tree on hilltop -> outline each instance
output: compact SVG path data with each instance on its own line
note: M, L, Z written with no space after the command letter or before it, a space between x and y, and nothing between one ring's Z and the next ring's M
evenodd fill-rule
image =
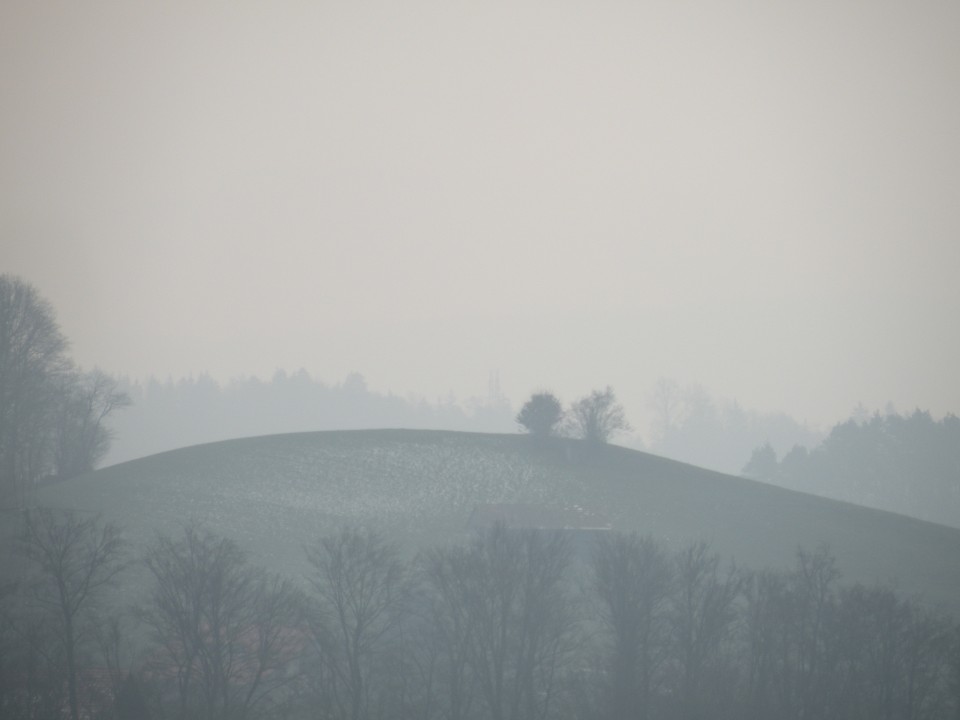
M551 392L540 392L532 395L522 408L516 418L517 423L524 427L531 435L539 437L546 437L555 433L564 414L560 401Z
M632 428L627 421L623 407L616 399L612 387L608 386L603 390L595 390L589 395L575 402L568 413L570 431L575 436L593 443L607 443L614 433L620 431L628 431Z

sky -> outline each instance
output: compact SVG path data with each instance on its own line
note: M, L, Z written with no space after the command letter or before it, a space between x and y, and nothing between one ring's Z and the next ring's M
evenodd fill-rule
M435 398L484 395L492 373L517 407L535 389L551 389L566 401L611 384L632 418L642 417L659 376L696 384L762 412L780 411L824 427L849 416L855 406L960 412L960 42L960 3L907 0L745 2L696 0L331 1L173 0L166 2L4 0L0 5L0 270L26 278L52 303L77 363L136 378L209 374L219 379L300 369L331 382L360 371L372 389Z

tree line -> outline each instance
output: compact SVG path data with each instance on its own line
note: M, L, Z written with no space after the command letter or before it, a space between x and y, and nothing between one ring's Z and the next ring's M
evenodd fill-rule
M67 355L68 342L60 330L51 307L32 286L17 277L0 274L0 508L25 507L36 483L46 477L71 477L92 470L108 451L112 436L106 420L115 411L129 404L129 397L119 389L116 380L99 370L85 372L76 366Z
M26 516L0 597L0 715L11 720L57 718L164 718L216 720L255 718L526 720L558 718L767 719L955 719L960 711L960 625L885 586L844 585L829 550L799 551L792 570L752 572L727 564L703 541L675 549L637 534L521 530L495 525L465 540L405 558L395 544L369 530L350 528L319 537L304 549L305 573L295 581L258 567L235 542L189 523L174 535L160 535L136 558L117 526L71 513L40 509ZM139 598L120 597L117 579L124 573L141 573Z
M743 471L745 475L794 489L914 516L922 519L960 527L960 419L951 414L935 421L927 411L917 410L906 416L892 411L870 415L865 412L835 426L821 443L809 450L803 446L796 446L780 459L769 443L757 447Z

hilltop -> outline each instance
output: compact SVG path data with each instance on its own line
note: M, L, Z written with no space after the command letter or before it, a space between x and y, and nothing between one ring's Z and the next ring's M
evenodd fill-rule
M273 569L295 574L303 567L302 545L345 524L376 528L410 549L464 537L470 515L479 503L523 503L580 510L605 519L614 530L648 532L674 547L703 538L722 554L752 568L791 566L797 548L829 545L847 582L891 582L905 594L919 593L930 602L960 615L960 530L785 489L614 446L590 447L580 441L559 439L539 443L529 436L410 430L379 430L302 433L256 437L194 446L123 463L39 489L37 503L98 513L123 525L136 546L150 542L157 532L175 532L187 518L202 521L215 531L235 539Z

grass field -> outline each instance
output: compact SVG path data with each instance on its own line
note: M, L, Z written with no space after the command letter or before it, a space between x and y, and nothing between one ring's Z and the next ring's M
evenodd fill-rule
M572 439L537 442L529 436L395 430L305 433L240 439L180 449L117 465L40 489L37 503L92 513L122 524L136 547L147 544L160 532L176 532L185 521L196 520L235 540L272 569L296 576L305 568L301 546L346 524L376 528L413 552L416 548L465 537L471 511L483 503L525 503L562 507L577 506L605 518L615 530L648 532L675 547L700 538L709 541L722 555L750 568L789 566L799 545L811 549L825 543L831 547L846 581L883 582L960 616L960 530L787 490L613 446L592 448Z

